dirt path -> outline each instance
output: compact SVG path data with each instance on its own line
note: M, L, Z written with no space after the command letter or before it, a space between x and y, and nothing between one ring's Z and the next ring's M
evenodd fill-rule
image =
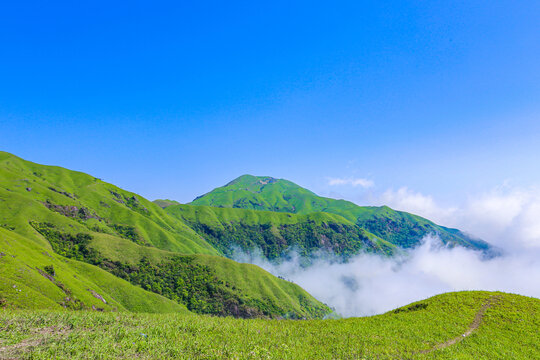
M487 299L487 300L482 306L476 314L473 321L467 329L463 334L451 339L447 341L436 345L430 349L417 352L423 354L424 354L453 345L461 341L472 334L480 325L483 319L483 317L487 309L489 308L501 298L499 295L494 295Z

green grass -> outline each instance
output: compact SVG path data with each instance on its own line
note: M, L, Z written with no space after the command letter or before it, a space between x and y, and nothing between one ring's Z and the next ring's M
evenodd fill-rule
M93 358L107 359L122 358L160 359L164 358L215 359L440 359L532 359L540 357L540 345L537 332L540 325L540 300L511 294L480 292L460 292L440 295L416 303L424 306L412 306L413 310L388 313L372 317L335 320L311 320L305 321L219 318L184 314L164 315L80 312L0 311L0 357L43 359L54 358L64 359ZM477 330L457 344L426 354L419 353L464 333L486 300L495 295L501 299L486 311L483 321Z
M66 302L66 298L70 298L73 306L75 300L82 301L88 309L93 307L111 311L152 312L187 312L186 307L156 294L146 291L91 265L67 259L56 254L49 249L36 247L34 242L13 232L0 228L0 259L0 298L4 299L5 305L11 308L24 309L44 309L59 310L63 308L61 304ZM42 275L39 271L50 265L54 267L56 274L53 281ZM94 296L92 291L105 299L106 303Z
M46 166L33 163L4 152L0 152L0 224L8 224L14 227L16 232L23 235L33 235L34 231L28 224L29 220L42 219L67 226L80 227L94 227L105 233L119 235L113 225L128 225L136 228L142 240L161 249L185 253L194 253L219 254L214 248L182 222L171 217L158 206L138 195L124 190L86 174L54 166ZM65 216L60 212L48 209L44 204L48 201L55 206L83 208L88 210L94 218L90 218L83 222L79 217L71 218Z
M489 251L489 245L481 240L472 238L456 229L450 229L436 224L419 216L400 211L396 211L386 206L378 207L360 206L348 201L321 197L287 180L263 176L243 175L229 183L195 199L190 205L199 205L228 208L237 208L301 214L324 213L339 215L342 222L344 218L349 222L355 224L381 239L403 248L413 247L419 244L426 234L437 233L442 241L452 246L457 245L485 251Z

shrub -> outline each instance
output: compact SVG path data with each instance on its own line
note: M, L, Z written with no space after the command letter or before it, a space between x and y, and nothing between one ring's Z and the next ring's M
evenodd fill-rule
M55 271L53 265L49 265L44 267L44 271L48 274L54 277L55 275Z

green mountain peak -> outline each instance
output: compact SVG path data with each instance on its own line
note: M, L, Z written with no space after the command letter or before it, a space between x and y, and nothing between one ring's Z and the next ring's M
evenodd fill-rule
M194 205L204 205L222 207L240 208L256 210L264 210L296 213L301 208L305 208L309 205L303 202L317 195L309 191L290 181L267 176L242 175L223 186L215 189L210 192L195 199L191 204Z
M238 177L225 185L224 187L244 187L249 190L258 191L262 188L271 185L279 184L281 187L288 188L301 188L296 184L284 179L280 179L269 176L257 176L246 174Z
M431 234L437 234L443 242L452 246L459 245L477 249L486 250L490 248L488 244L478 239L474 239L458 230L446 228L414 214L394 210L387 206L376 207L372 206L360 206L348 201L322 197L288 180L264 176L242 175L229 183L197 198L189 204L226 208L234 208L292 213L305 215L319 212L338 215L359 227L378 237L402 248L407 248L419 245L425 236Z

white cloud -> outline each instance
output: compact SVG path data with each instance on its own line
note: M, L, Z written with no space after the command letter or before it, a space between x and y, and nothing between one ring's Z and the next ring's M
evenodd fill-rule
M446 208L439 206L431 196L424 195L420 193L409 190L407 187L402 187L396 191L390 189L383 193L377 201L379 205L387 205L394 209L409 212L429 219L437 223L442 223L446 221L451 217L455 215L457 208Z
M349 177L351 178L329 178L327 183L331 186L349 185L355 187L359 186L363 188L369 188L373 186L374 182L370 180L363 178L355 178Z
M456 219L456 225L461 227L500 246L508 248L540 248L540 190L535 188L521 189L503 186L469 199L463 209L461 217Z
M278 276L282 276L297 283L318 299L332 307L342 316L360 316L378 314L440 293L463 290L482 290L511 292L529 296L540 297L540 254L533 252L522 254L511 254L487 260L483 259L477 252L458 247L452 249L443 247L437 238L427 237L423 245L413 250L404 257L391 259L374 255L362 254L345 263L328 260L328 256L317 260L309 267L302 266L298 256L293 256L291 260L277 265L269 262L258 255L237 254L236 260L255 264Z
M448 207L441 206L430 196L415 192L403 187L395 191L391 189L385 192L373 202L377 205L387 205L397 210L405 211L425 217L439 224L457 228L503 248L528 248L535 247L540 248L540 190L536 188L523 189L515 188L504 185L471 197L458 206Z

